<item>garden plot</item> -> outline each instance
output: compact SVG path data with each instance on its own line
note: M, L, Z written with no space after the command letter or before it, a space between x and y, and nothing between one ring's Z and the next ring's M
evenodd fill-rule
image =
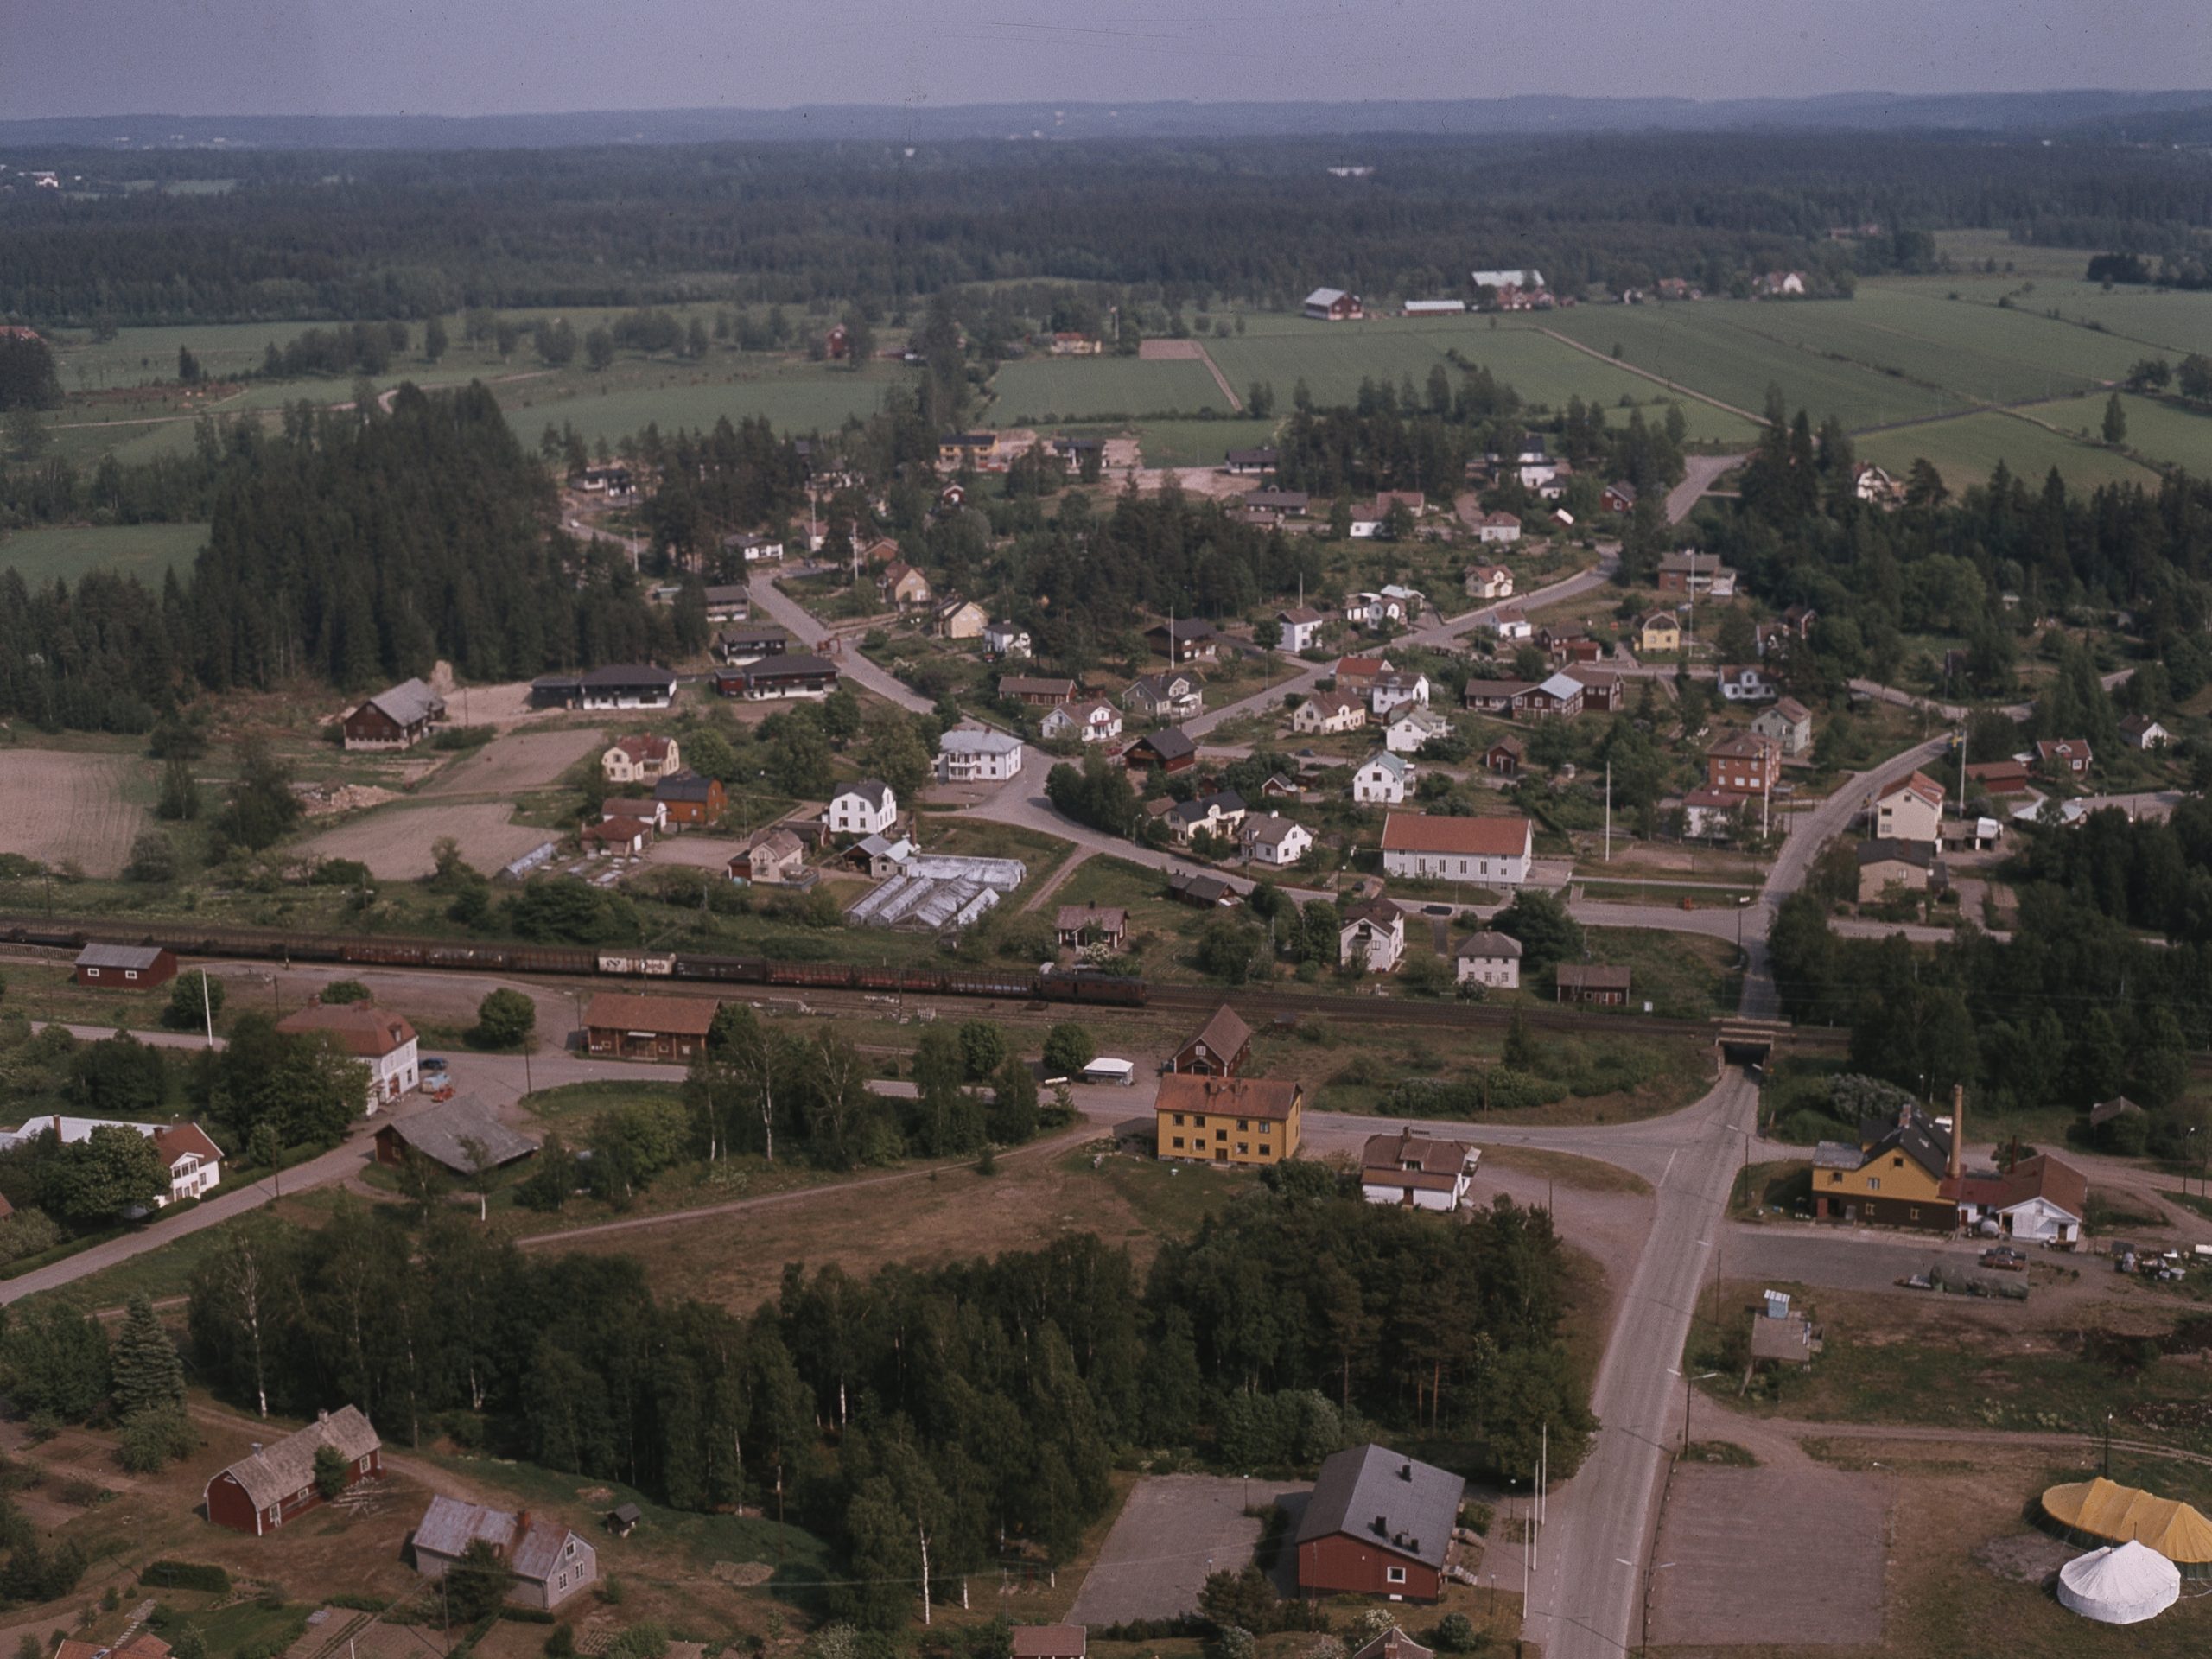
M359 861L379 880L418 879L434 874L433 846L442 837L450 836L458 843L463 860L487 874L557 836L545 830L512 823L512 807L505 802L467 804L431 804L415 803L378 809L330 829L304 842L299 850L309 856Z
M10 808L0 818L0 853L16 854L55 865L72 861L92 876L118 874L129 859L132 841L149 822L145 809L125 799L125 787L143 768L132 756L50 750L0 749L0 798Z

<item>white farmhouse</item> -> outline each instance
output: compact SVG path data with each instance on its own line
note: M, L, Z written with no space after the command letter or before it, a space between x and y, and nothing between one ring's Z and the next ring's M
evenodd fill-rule
M1384 750L1371 756L1353 773L1352 798L1357 804L1395 804L1403 802L1412 768L1402 756Z
M1429 702L1430 685L1424 673L1409 674L1391 673L1378 677L1370 692L1370 705L1375 715L1384 715L1404 704L1417 703L1424 707Z
M958 728L942 734L936 768L940 781L953 783L1004 781L1021 772L1024 746L1020 739L1006 733Z
M1447 1213L1456 1211L1464 1198L1481 1160L1479 1149L1469 1143L1415 1136L1408 1127L1395 1135L1383 1134L1369 1137L1363 1150L1361 1179L1363 1196L1368 1202Z
M1511 936L1494 931L1480 931L1461 943L1455 953L1456 982L1463 986L1472 982L1490 988L1518 989L1522 948L1520 942Z
M1358 966L1370 972L1389 973L1397 969L1404 951L1404 915L1396 906L1385 900L1375 900L1356 905L1344 912L1339 936L1339 966Z
M1249 814L1239 827L1239 840L1247 855L1255 861L1277 868L1294 865L1313 845L1313 835L1304 826L1272 810L1264 817Z
M404 1016L367 1003L312 1004L279 1020L276 1029L286 1033L321 1033L367 1070L366 1110L370 1114L416 1087L420 1080L416 1032Z
M1446 717L1418 702L1402 705L1390 719L1385 729L1385 748L1392 753L1416 754L1429 740L1450 735L1452 725Z
M1073 736L1084 745L1108 741L1121 734L1123 728L1122 717L1111 703L1099 698L1084 702L1058 704L1047 712L1040 721L1040 732L1048 741Z
M894 791L887 783L877 779L865 779L841 789L829 804L825 819L832 835L872 836L887 831L897 823L898 805Z

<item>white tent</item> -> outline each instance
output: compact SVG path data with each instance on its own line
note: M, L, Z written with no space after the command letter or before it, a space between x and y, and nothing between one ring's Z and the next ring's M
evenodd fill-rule
M2057 1595L2062 1605L2094 1621L2118 1624L2131 1624L2150 1619L2172 1605L2179 1594L2180 1573L2171 1560L2146 1546L2131 1540L2116 1547L2101 1548L2068 1563L2061 1571Z

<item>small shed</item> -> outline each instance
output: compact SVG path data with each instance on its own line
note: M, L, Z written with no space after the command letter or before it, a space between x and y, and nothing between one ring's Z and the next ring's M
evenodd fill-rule
M167 948L91 943L83 947L74 964L73 978L77 983L106 988L149 989L174 979L178 965L175 957Z
M627 1538L641 1522L643 1514L639 1505L633 1503L624 1503L609 1512L606 1517L607 1529L620 1538Z

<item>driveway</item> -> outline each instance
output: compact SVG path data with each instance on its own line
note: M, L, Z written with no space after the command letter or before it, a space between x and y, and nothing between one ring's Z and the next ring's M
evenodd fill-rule
M1204 1580L1213 1571L1237 1572L1250 1562L1262 1529L1261 1520L1244 1515L1245 1508L1311 1493L1311 1484L1276 1483L1236 1477L1176 1475L1146 1477L1132 1491L1067 1616L1071 1623L1092 1627L1144 1619L1166 1619L1196 1611Z
M832 632L795 601L778 590L772 575L757 572L749 579L748 588L756 613L767 615L810 651L817 651L833 638ZM929 713L935 705L866 658L856 649L848 653L838 648L834 653L841 675L911 713Z

